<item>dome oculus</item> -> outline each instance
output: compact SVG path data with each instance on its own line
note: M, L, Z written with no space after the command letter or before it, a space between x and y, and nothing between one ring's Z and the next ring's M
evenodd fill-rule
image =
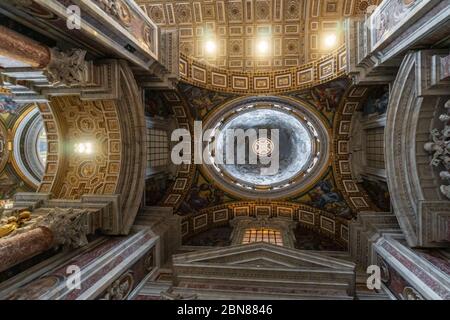
M204 172L211 177L227 191L240 196L247 196L251 198L267 197L274 198L288 195L305 187L321 172L328 158L328 137L326 128L317 115L307 107L297 102L282 98L274 97L245 98L224 107L207 119L204 129L210 129L210 138L206 148L212 162L203 164ZM218 157L224 161L217 161Z

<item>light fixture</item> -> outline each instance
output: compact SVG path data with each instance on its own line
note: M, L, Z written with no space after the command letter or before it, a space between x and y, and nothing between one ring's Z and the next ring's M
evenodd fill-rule
M75 153L82 154L92 154L93 150L93 144L90 142L80 142L82 143L77 143L74 145L74 149Z
M266 55L269 51L269 42L267 40L263 39L261 41L260 39L257 45L257 50L258 54L262 55Z
M216 43L212 40L207 40L205 44L205 50L208 55L211 55L215 53L216 51Z
M337 38L336 34L327 34L324 39L324 43L325 47L330 48L334 47L335 46L337 42Z

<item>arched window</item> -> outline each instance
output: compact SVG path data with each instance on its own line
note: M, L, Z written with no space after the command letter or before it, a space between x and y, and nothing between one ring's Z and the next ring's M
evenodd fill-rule
M281 232L279 230L270 228L258 227L260 228L251 228L245 229L244 236L243 234L242 244L246 244L258 242L265 242L270 243L276 245L283 246L283 241Z
M13 165L19 175L25 182L31 186L36 187L39 185L43 176L47 155L47 137L43 121L38 108L32 106L26 109L19 117L13 128L14 139L13 142Z

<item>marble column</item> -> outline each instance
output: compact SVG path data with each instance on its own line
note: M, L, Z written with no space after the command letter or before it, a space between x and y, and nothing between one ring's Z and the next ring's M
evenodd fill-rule
M46 46L40 44L33 40L14 31L3 26L0 26L0 55L16 60L29 65L35 68L44 68L50 63L51 57L50 49Z
M50 48L35 41L23 35L0 25L0 55L21 63L33 68L42 69L44 75L48 80L49 84L53 86L77 86L84 85L87 79L88 67L85 60L86 51L79 49L71 49L66 51L62 51L57 48Z
M51 248L54 240L53 233L51 230L45 227L37 227L39 228L32 229L23 233L0 240L0 272L5 270L15 265Z
M53 246L60 245L66 247L75 248L83 246L88 243L86 236L87 232L87 211L78 209L67 209L56 208L52 209L39 209L34 212L35 216L28 226L28 230L21 231L19 228L19 234L13 234L0 239L0 272L49 249Z

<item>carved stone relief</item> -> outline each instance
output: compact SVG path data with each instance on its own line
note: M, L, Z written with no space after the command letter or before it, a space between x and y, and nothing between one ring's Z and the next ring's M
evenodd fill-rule
M427 152L431 154L432 158L430 162L431 166L439 167L441 166L445 168L445 170L440 171L439 175L442 180L446 181L450 181L450 116L450 99L445 103L445 107L448 113L439 115L439 120L444 123L444 128L441 130L435 128L431 130L431 135L432 143L431 141L424 144L424 148ZM444 184L440 186L440 191L450 200L450 186Z

